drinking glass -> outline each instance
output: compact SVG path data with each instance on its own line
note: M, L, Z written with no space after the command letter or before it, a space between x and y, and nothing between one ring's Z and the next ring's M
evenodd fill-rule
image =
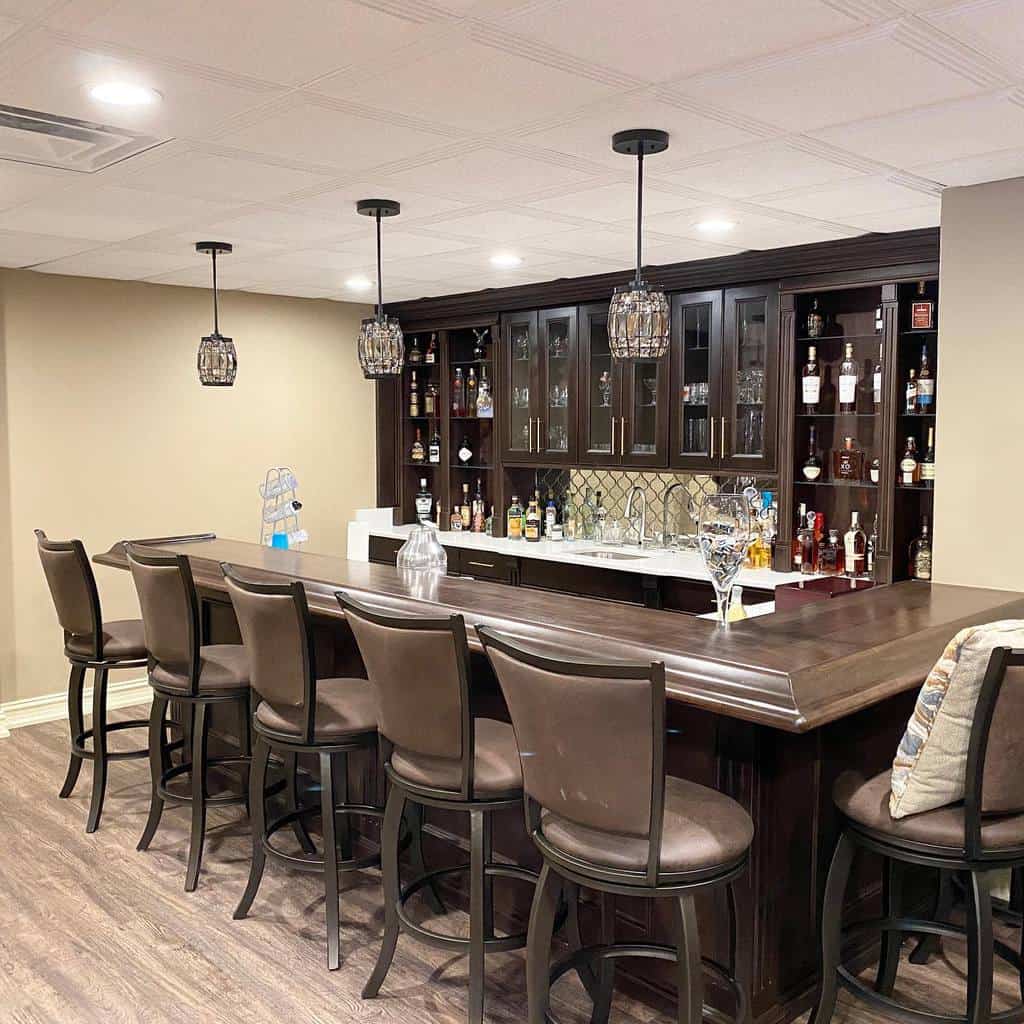
M743 564L753 536L749 502L743 495L716 493L705 497L700 509L698 528L699 549L715 590L718 621L725 624L727 617L733 582Z

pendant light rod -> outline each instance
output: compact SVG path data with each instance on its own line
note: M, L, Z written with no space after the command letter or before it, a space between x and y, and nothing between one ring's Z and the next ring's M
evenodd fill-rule
M234 247L229 243L210 241L197 242L195 247L197 252L210 255L212 260L213 303L214 321L214 335L219 335L219 312L217 266L217 254L230 254Z
M215 249L212 253L212 268L213 290L214 328L214 333L219 335L218 296L217 271L217 253Z
M382 250L381 227L381 211L378 209L375 215L376 223L376 242L378 297L376 314L379 323L383 320L382 275Z
M400 213L400 203L394 200L382 199L365 199L357 202L356 209L358 214L374 217L376 222L377 270L377 303L375 313L375 317L378 323L383 323L385 319L383 305L382 272L382 241L381 222L382 218L396 216Z
M637 229L636 252L636 268L634 282L638 287L641 281L642 253L642 227L643 205L643 169L644 153L642 147L638 153L637 196Z

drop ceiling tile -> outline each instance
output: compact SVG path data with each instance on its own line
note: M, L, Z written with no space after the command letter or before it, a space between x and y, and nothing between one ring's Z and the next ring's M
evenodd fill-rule
M452 254L469 248L476 243L448 237L444 229L430 229L430 234L402 231L387 224L382 231L382 247L385 259L426 256L444 254ZM332 247L339 251L371 262L375 260L376 246L375 234L372 229L358 235L345 238Z
M651 226L660 234L676 235L698 241L743 249L765 249L810 243L849 236L858 232L818 222L776 217L754 213L746 209L717 206L700 208L691 211L659 217ZM696 225L711 218L731 221L736 225L732 230L711 236L702 234Z
M77 255L58 259L35 268L41 272L67 275L112 278L130 280L145 278L183 268L190 260L189 254L170 255L158 252L136 251L112 247L92 251Z
M988 2L960 3L930 15L929 20L942 30L972 45L977 45L994 55L1005 59L1020 70L1024 53L1024 7L1019 0L988 0Z
M645 266L655 266L687 261L711 259L741 251L743 247L721 242L711 242L687 238L681 238L670 241L652 240L645 242L643 250L643 262ZM631 269L635 261L635 252L623 266Z
M607 223L619 222L635 214L636 201L635 188L625 181L612 184L586 188L561 195L528 202L529 206L559 214ZM702 197L684 196L659 189L657 183L647 180L644 197L644 214L655 216L662 213L689 208L705 201Z
M10 17L0 14L0 42L8 38L21 28L22 23Z
M502 21L509 30L571 51L575 57L592 61L648 81L662 81L820 40L856 27L856 21L820 0L773 0L770 17L766 17L763 0L733 0L725 7L717 0L650 0L640 7L617 0L562 1L542 6L531 5Z
M882 213L855 215L849 219L860 231L889 232L939 226L941 205L939 200L927 204L896 210L889 210Z
M91 237L114 241L184 223L194 219L225 211L224 205L200 200L115 187L89 187L90 183L81 183L54 195L39 199L0 213L0 228L54 236Z
M538 110L552 117L610 95L614 87L563 69L464 39L459 45L405 63L389 64L384 74L354 82L347 77L341 80L338 94L351 101L473 131L498 132L536 119ZM334 95L331 79L318 83L316 90Z
M0 210L7 209L27 201L54 194L68 188L75 183L77 176L74 172L64 171L6 160L0 160Z
M758 201L761 205L780 209L812 218L852 224L851 217L901 209L930 203L931 196L876 176L813 189L790 195L762 197Z
M855 153L902 168L921 162L936 163L1016 147L1024 147L1024 107L1012 102L1007 94L976 98L909 111L886 117L826 128L814 133L817 138Z
M154 232L119 242L117 248L123 250L136 250L166 254L179 258L181 266L192 261L195 255L195 245L198 241L217 237L225 225L221 222L208 222L200 220L195 222L187 231L176 232L170 231ZM248 239L232 239L233 251L227 259L244 261L281 252L283 248L281 244L252 241Z
M537 280L551 280L617 272L625 269L621 261L600 259L593 257L576 255L554 259L549 262L531 264L525 270ZM538 256L538 261L543 257Z
M340 0L291 0L285 7L270 3L254 3L249 0L220 0L212 4L202 0L178 0L170 5L160 0L123 0L89 23L86 30L90 37L147 51L169 58L225 69L236 74L295 85L340 68L383 59L417 30L413 22L367 5Z
M175 155L165 160L155 162L124 179L124 184L133 188L165 192L173 194L234 202L271 200L308 188L327 183L330 179L325 175L259 162L257 158L247 159L200 152L189 152Z
M914 165L910 170L914 173L948 186L963 186L1024 176L1024 148L999 151L945 162Z
M542 210L533 215L520 212L492 210L466 215L457 215L434 220L428 229L433 233L453 237L463 237L485 241L497 248L515 241L559 231L563 225L550 219Z
M47 236L14 231L0 230L0 267L28 267L104 245L102 240Z
M699 101L705 101L795 131L807 131L833 124L853 121L948 99L961 98L981 92L982 88L943 64L905 46L892 37L871 34L855 37L841 46L820 47L783 61L761 63L742 70L704 76L680 83L677 90Z
M421 154L451 142L445 136L402 126L390 121L356 116L311 102L303 102L269 115L256 123L219 137L218 141L227 145L259 153L266 153L319 165L330 165L347 170L363 170Z
M156 274L145 279L151 282L203 288L210 289L212 280L210 257L193 252L192 257L195 261L194 265L167 273ZM252 265L244 261L235 261L229 257L218 261L218 286L226 290L240 289L255 283L260 283L258 275L254 273Z
M651 167L650 173L653 180L679 187L696 189L735 199L741 199L758 194L843 180L858 176L861 172L843 164L812 155L780 142L768 143L761 142L749 144L719 155L711 155L692 165L664 171Z
M543 249L558 254L576 254L607 259L628 267L635 259L635 229L631 226L622 225L617 227L595 227L573 228L560 227L550 233L543 243Z
M317 218L277 209L266 208L250 211L221 221L209 228L229 241L237 239L268 243L291 247L308 247L335 240L344 233L340 220L332 218Z

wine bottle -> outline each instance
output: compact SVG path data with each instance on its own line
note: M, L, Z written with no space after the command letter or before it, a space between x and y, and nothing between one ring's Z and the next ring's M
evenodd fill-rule
M851 513L851 525L844 537L844 556L846 574L854 578L862 577L865 572L867 539L859 524L859 513L854 509Z
M804 405L804 412L808 414L817 414L821 393L821 370L817 360L817 353L816 346L811 345L808 350L808 360L802 370L802 397Z
M839 411L843 413L855 413L858 382L859 378L859 367L854 358L852 342L846 342L844 349L844 357L839 368Z
M934 487L935 478L934 427L930 426L928 432L927 448L923 459L920 465L920 480L927 487Z
M925 344L922 348L920 366L917 376L917 388L916 411L920 413L930 413L934 410L935 382L929 364L927 347Z

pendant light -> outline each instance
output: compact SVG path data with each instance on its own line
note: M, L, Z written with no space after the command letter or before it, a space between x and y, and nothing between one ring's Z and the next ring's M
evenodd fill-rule
M198 351L197 364L200 382L203 386L229 387L233 385L237 370L237 359L235 347L231 338L222 336L219 331L217 276L217 255L231 254L233 246L229 243L209 241L196 243L197 252L210 255L212 259L214 325L212 333L202 338Z
M609 308L608 321L609 348L613 357L619 359L658 359L667 352L669 345L669 304L664 292L650 289L642 279L642 210L644 157L663 152L668 148L669 138L667 132L651 129L634 129L616 133L612 139L612 148L617 153L636 156L638 161L637 194L637 248L636 269L633 281L615 289Z
M365 199L357 202L356 210L361 215L374 217L376 222L377 280L378 292L375 316L363 320L358 338L358 357L365 378L370 380L391 378L401 373L404 362L404 345L402 332L397 318L385 316L382 293L381 254L381 218L397 216L400 212L400 203L392 200L378 199Z

